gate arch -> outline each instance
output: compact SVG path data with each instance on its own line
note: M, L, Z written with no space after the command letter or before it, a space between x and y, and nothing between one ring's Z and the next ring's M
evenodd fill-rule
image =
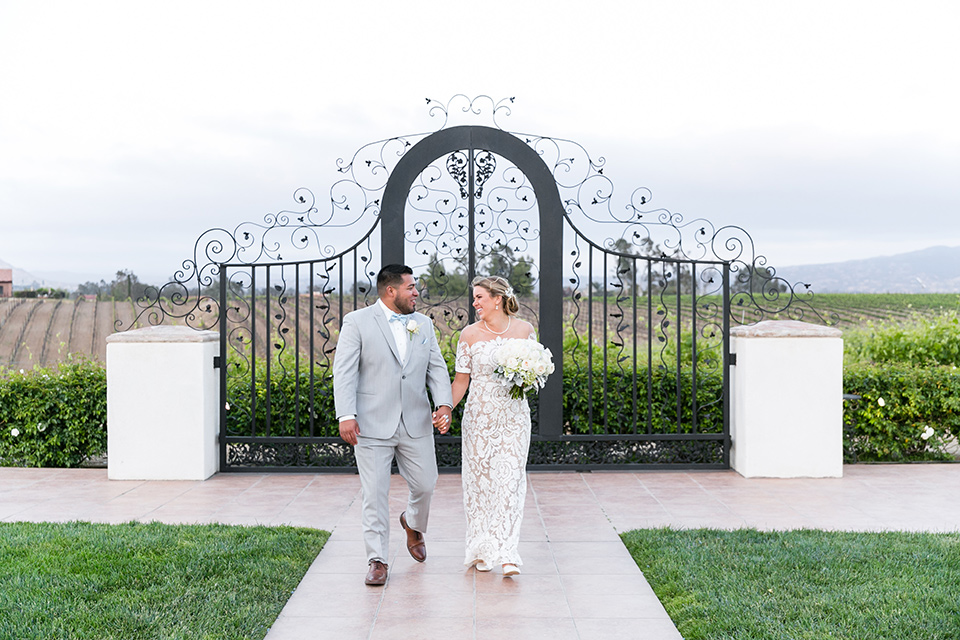
M563 207L554 177L542 158L529 146L516 137L502 130L484 126L458 126L433 133L416 144L402 157L391 173L384 190L380 215L381 233L381 256L384 264L405 262L403 243L394 240L405 235L405 206L412 184L425 168L443 156L466 149L471 151L470 169L474 150L479 149L500 155L514 164L529 179L537 200L540 223L540 264L557 265L562 264L562 233ZM555 354L562 354L563 331L562 326L562 274L560 269L541 270L539 339ZM542 437L557 439L562 431L562 358L557 357L556 370L540 393L539 432ZM467 194L473 196L472 181Z

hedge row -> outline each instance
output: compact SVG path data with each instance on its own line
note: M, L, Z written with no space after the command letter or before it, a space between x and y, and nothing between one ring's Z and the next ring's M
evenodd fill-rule
M565 432L573 434L606 433L612 434L631 433L634 424L642 434L649 427L653 433L674 433L678 424L690 425L693 421L693 402L683 402L678 416L676 397L678 383L683 398L692 398L694 385L691 373L657 369L648 373L644 368L637 371L636 384L632 373L594 371L570 369L563 373ZM272 376L268 385L264 367L257 365L254 384L249 376L232 378L228 383L227 432L232 435L267 436L269 406L269 436L337 436L332 379L314 371L313 410L309 393L311 378L308 370L296 374L291 368L286 376ZM718 375L697 379L698 410L697 415L698 432L721 433L723 424L722 383ZM459 435L462 404L454 412L452 435ZM532 397L533 421L536 430L536 399ZM647 384L653 401L648 402ZM256 417L251 419L251 406Z
M954 459L960 432L960 373L954 366L937 366L925 367L896 364L864 364L844 371L844 392L861 396L860 400L846 401L844 409L845 434L844 439L845 460L849 461L876 461L893 462Z
M75 467L94 457L105 455L107 444L106 415L106 373L102 364L82 358L68 360L55 368L24 370L0 369L0 466Z
M890 364L859 364L844 373L844 392L861 396L860 400L844 402L844 447L846 461L908 461L953 459L952 448L960 437L960 376L955 367ZM22 371L0 369L0 465L74 467L106 452L106 376L102 364L83 359L68 361L57 368ZM565 431L572 433L617 433L633 423L634 406L642 430L649 419L653 432L675 431L678 418L674 393L679 382L685 398L691 397L693 380L689 374L657 369L650 373L653 402L647 414L646 370L637 372L641 385L635 406L633 374L609 373L604 387L602 373L594 369L592 381L585 368L570 367L565 371L564 398ZM324 370L316 370L312 433L310 398L305 393L297 400L296 386L298 379L302 389L309 389L310 374L305 370L296 375L291 367L286 376L270 382L271 433L280 435L319 435L336 436L331 379ZM250 394L256 397L256 423L259 430L266 424L267 388L261 365L253 389L241 366L228 380L228 430L235 434L250 434ZM698 429L703 432L718 432L723 428L719 377L702 377L697 379ZM680 423L689 424L692 419L692 403L684 402ZM454 422L459 425L459 409ZM294 419L299 406L299 421Z

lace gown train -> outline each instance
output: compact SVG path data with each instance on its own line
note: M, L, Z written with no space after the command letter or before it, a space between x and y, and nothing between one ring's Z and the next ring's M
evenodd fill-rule
M529 407L526 398L512 399L508 390L494 376L494 352L506 340L498 338L468 345L462 341L458 346L455 371L471 374L470 383L462 424L462 485L467 523L465 564L470 567L480 561L492 566L507 563L522 565L518 550L526 490L526 476L525 467L530 444L531 424Z

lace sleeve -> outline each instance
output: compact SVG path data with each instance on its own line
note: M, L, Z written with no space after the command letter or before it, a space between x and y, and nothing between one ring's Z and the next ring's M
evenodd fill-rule
M469 346L467 343L461 340L458 344L455 362L455 372L460 373L465 373L470 374L472 371L472 359Z

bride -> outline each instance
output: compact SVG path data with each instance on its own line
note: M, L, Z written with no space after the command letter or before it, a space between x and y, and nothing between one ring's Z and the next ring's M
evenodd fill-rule
M462 331L457 350L454 380L452 384L454 407L469 390L462 421L462 483L467 524L465 565L487 572L501 563L504 576L518 575L522 564L518 550L526 490L526 463L531 434L530 410L526 398L512 399L509 390L495 378L493 358L497 348L507 340L536 340L534 329L530 323L516 317L519 306L510 283L500 276L477 277L472 283L473 303L479 319Z

